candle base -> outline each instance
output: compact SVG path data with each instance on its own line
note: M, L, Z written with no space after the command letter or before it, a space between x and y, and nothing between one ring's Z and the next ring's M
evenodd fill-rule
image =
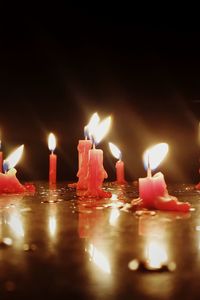
M34 185L30 183L26 183L23 185L20 183L15 174L16 174L16 170L14 168L10 170L5 174L1 173L0 174L0 194L19 194L28 192L29 193L34 193L35 191L35 187Z

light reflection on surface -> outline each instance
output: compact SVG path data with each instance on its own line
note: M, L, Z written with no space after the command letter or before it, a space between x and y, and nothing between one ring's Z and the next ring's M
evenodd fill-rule
M10 215L9 217L8 224L14 233L17 237L24 237L24 230L22 221L20 213L16 210L14 210Z
M90 256L91 261L96 265L105 273L110 274L111 272L110 265L108 260L106 256L100 251L92 244L89 244L88 251L88 252Z
M55 216L49 216L49 224L48 222L49 228L49 232L52 237L55 236L56 230L57 225L56 218Z
M109 221L110 225L115 226L117 224L117 220L118 220L120 214L119 209L115 208L112 208L111 211Z
M112 193L111 201L112 200L118 200L118 195L114 193Z
M163 241L157 240L150 240L146 245L146 257L148 264L151 268L160 268L163 264L167 262L168 258L167 254L166 247Z
M146 216L142 216L139 220L139 226L138 230L139 234L140 235L144 236L145 240L144 247L144 253L145 259L147 262L150 268L159 268L168 261L167 238L166 231L167 222L163 221L164 220L160 221L160 219L156 217L145 215Z

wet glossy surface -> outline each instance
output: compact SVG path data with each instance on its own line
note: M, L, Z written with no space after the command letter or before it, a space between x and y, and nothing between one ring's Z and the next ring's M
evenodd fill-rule
M200 293L199 281L200 275L200 193L195 190L193 185L177 185L169 188L169 192L178 197L180 201L189 201L195 209L187 214L182 213L166 212L146 213L130 211L124 207L124 202L129 202L138 195L137 190L133 185L125 188L118 188L108 184L109 191L113 193L113 198L96 201L78 200L73 190L68 189L66 184L59 184L56 190L49 190L48 185L37 183L37 193L33 196L0 196L0 299L104 299L200 299Z

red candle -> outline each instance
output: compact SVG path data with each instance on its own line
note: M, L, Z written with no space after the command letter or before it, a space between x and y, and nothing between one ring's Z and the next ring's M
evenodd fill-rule
M88 170L89 152L90 148L91 150L92 144L91 140L79 140L79 143L77 149L78 149L79 157L79 169L77 174L78 180L76 188L82 190L87 189L87 176Z
M176 197L169 195L166 184L164 179L164 175L160 172L156 174L152 177L151 174L151 170L152 166L157 166L167 153L168 149L168 145L163 143L157 145L150 150L145 153L146 162L147 160L146 165L148 165L147 174L147 178L139 178L139 195L143 202L143 206L146 208L163 210L180 211L185 212L189 211L190 207L190 203L184 203L178 202L178 199ZM153 160L157 157L158 159L157 163Z
M111 193L106 192L102 190L102 186L104 179L108 177L107 173L104 168L103 165L103 151L100 149L92 149L90 150L89 151L89 158L88 175L88 179L87 177L88 183L88 187L86 195L90 197L95 197L99 198L106 197L111 197Z
M78 162L79 168L77 173L77 177L79 178L77 183L73 184L71 184L68 186L75 187L79 190L83 190L87 189L87 177L88 169L89 151L92 146L91 135L94 129L95 129L99 122L99 117L97 113L94 113L90 119L89 123L84 127L84 132L85 140L79 140L78 147L77 146L78 152Z
M117 183L120 184L125 184L126 182L124 178L124 162L122 160L118 160L116 163L116 171Z
M93 149L89 150L89 155L88 176L87 178L88 182L88 187L87 192L84 194L89 197L95 197L99 198L106 197L110 197L113 195L109 192L105 192L102 188L102 186L104 179L108 177L108 176L103 166L103 151L100 149L95 149L95 144L93 144ZM108 131L109 127L110 127L111 119L112 118L108 117L98 125L93 133L93 135L94 143L98 144Z
M9 157L4 160L3 165L4 170L5 174L1 173L0 174L0 194L4 193L9 194L14 193L16 194L26 192L34 192L35 188L32 184L28 184L22 185L16 177L16 169L14 169L14 167L17 163L21 157L23 152L24 146L25 145L22 145L13 152Z
M49 157L49 182L50 184L54 184L56 183L57 165L57 155L53 153L56 147L56 141L55 137L53 133L50 133L49 135L48 142L48 146L51 153Z
M115 166L116 168L116 182L119 184L125 184L126 182L124 174L124 162L122 160L122 156L121 152L118 147L114 144L113 143L109 143L109 145L111 152L116 159L117 157L118 161L117 161Z

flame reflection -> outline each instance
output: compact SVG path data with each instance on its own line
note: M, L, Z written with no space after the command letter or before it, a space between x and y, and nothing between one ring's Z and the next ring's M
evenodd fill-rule
M120 213L118 208L115 207L111 209L111 211L109 221L110 225L115 226L120 215Z
M110 274L111 272L111 270L109 262L106 256L100 251L92 244L89 244L88 252L90 256L91 261L95 263L104 273Z
M22 221L20 213L16 211L15 210L12 214L11 212L10 218L9 216L8 224L14 233L17 237L24 237L24 230Z
M157 240L150 240L146 245L146 259L148 263L149 267L150 267L153 269L162 267L162 265L168 261L168 258L165 244L161 241Z
M57 227L57 223L55 215L53 216L49 216L49 223L48 221L49 231L50 235L53 237L55 236Z

